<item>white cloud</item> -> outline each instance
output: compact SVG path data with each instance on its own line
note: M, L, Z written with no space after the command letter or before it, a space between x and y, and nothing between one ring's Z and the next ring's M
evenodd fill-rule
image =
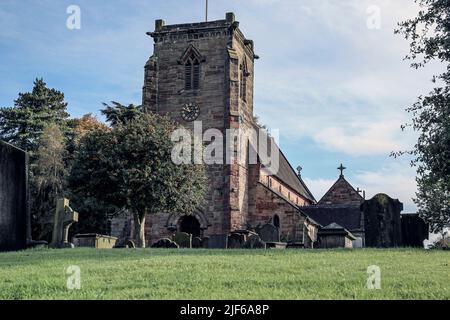
M415 139L414 133L402 133L399 127L411 117L403 110L412 104L420 94L427 93L431 87L431 74L436 71L436 67L424 72L413 70L402 60L408 51L408 42L394 32L397 23L417 13L416 5L408 1L389 0L303 1L301 6L295 1L263 1L264 5L269 6L270 16L247 15L242 19L244 32L248 29L255 35L256 49L263 59L256 64L256 96L255 110L269 127L282 129L280 134L292 142L308 137L317 142L325 150L336 151L355 156L388 154L392 151L411 148ZM377 5L381 8L382 30L369 30L366 25L367 9L370 5ZM277 30L276 37L266 37L272 33ZM261 3L255 0L251 3Z

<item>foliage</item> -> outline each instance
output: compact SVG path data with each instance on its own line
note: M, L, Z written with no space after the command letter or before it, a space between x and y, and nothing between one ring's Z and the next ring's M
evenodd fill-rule
M34 221L33 228L35 238L40 239L50 239L51 228L49 223L54 212L54 208L57 198L63 196L65 187L65 179L67 174L64 161L66 152L65 145L65 138L58 126L54 123L44 129L39 139L39 146L36 152L33 170L34 183L32 188L33 221Z
M172 148L174 144L171 140L171 134L176 128L169 118L150 113L146 113L136 107L131 107L133 116L123 118L121 112L125 109L119 106L118 110L108 110L115 117L109 117L112 125L112 130L105 131L97 130L88 134L82 139L75 163L72 170L71 187L72 191L82 193L131 212L135 219L135 230L137 245L145 246L144 228L146 215L164 212L180 212L191 213L200 205L203 199L205 188L205 174L203 166L197 165L175 165L171 159Z
M450 23L449 0L416 0L421 9L417 17L405 21L399 24L399 29L395 32L405 36L410 42L410 52L406 59L411 61L412 68L421 68L433 61L437 61L445 66L445 71L441 74L435 75L432 80L437 87L425 97L421 96L413 106L407 109L413 116L412 123L405 125L403 129L410 126L420 134L414 149L408 152L400 152L393 155L397 156L408 153L415 157L411 164L417 167L417 176L418 189L416 203L419 208L419 213L426 221L430 223L431 231L440 233L444 227L450 225L450 40Z
M111 126L115 126L119 124L124 124L132 120L138 116L143 112L142 106L136 106L132 104L125 106L117 102L112 101L112 106L108 105L109 104L103 103L105 108L101 112L106 118L107 122L111 124Z
M55 204L55 198L62 193L65 168L68 164L68 153L65 152L66 142L71 133L69 115L66 110L68 105L64 100L64 94L56 89L48 88L43 79L35 79L32 92L19 93L18 97L14 102L14 107L0 108L0 139L8 142L28 152L30 156L30 172L29 179L33 236L37 239L49 238L48 219Z
M71 234L84 233L93 233L108 234L108 219L120 210L114 206L95 197L92 193L86 192L84 185L89 183L90 180L86 180L86 173L78 171L79 165L70 172L69 179L68 197L70 198L72 207L77 209L79 216L79 222L73 225L70 231ZM101 142L96 138L110 130L106 125L97 119L91 114L87 114L75 120L73 140L72 140L74 157L82 158L86 155L82 154L84 150L96 150ZM94 170L102 168L89 168L90 172L97 172Z
M40 135L47 126L51 124L56 124L63 132L67 132L67 120L70 115L66 112L67 104L64 100L64 94L56 89L49 89L43 79L35 79L32 92L20 93L18 99L15 100L13 107L0 108L0 139L8 142L22 149L32 153L37 150Z

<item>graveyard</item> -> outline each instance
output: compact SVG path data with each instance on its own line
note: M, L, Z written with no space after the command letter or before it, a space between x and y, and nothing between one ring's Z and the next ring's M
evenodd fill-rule
M189 300L210 299L291 299L296 300L329 299L450 299L449 251L412 249L296 250L223 250L191 249L126 249L100 250L85 248L71 249L34 249L17 252L0 253L0 299L185 299ZM375 264L381 268L381 290L370 290L366 289L367 267ZM74 265L80 267L81 289L68 290L67 285L68 277L67 268Z

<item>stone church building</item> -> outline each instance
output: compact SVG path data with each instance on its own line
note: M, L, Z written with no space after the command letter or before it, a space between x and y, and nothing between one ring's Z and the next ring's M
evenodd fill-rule
M310 248L320 246L320 234L325 239L330 236L342 235L343 245L335 246L365 245L364 216L360 208L365 199L345 179L342 173L336 183L318 203L300 176L293 168L281 151L279 151L279 170L273 174L259 161L255 164L234 162L227 164L207 165L208 187L204 205L191 215L181 212L164 213L148 216L145 229L148 246L161 238L169 238L176 232L185 232L199 238L256 228L270 222L279 229L282 240ZM146 64L142 104L147 111L170 115L173 120L192 131L195 121L202 121L203 131L214 128L225 134L228 129L250 130L257 127L253 113L255 65L257 58L253 41L245 37L233 13L227 13L225 19L216 21L173 25L166 25L163 20L156 20L154 32L147 33L154 40L154 52ZM122 238L133 238L132 220L127 217L112 220L112 235Z

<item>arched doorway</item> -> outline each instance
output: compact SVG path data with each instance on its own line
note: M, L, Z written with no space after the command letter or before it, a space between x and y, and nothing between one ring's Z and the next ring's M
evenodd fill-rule
M194 237L200 237L201 235L201 231L200 224L196 217L195 217L191 215L187 215L180 218L179 223L179 232L183 232L194 235L192 236Z

